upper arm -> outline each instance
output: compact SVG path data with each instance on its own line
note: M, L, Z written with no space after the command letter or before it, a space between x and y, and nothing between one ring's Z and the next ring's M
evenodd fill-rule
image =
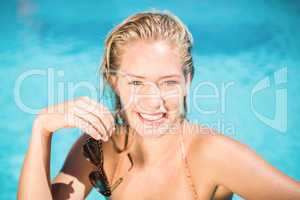
M86 160L82 154L82 150L81 149L84 142L88 135L84 134L74 143L68 155L60 172L55 178L52 182L52 193L53 199L58 200L62 200L69 199L67 200L76 199L76 200L85 198L92 188L92 185L90 184L88 176L91 171L95 170L94 166Z
M214 168L214 177L217 183L226 186L232 191L247 199L300 199L300 183L289 177L269 164L247 146L225 136L217 135L212 144L212 148L215 156L209 158L212 160Z

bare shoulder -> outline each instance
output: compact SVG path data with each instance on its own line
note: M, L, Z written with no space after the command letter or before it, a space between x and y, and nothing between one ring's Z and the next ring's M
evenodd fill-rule
M189 147L189 153L191 160L195 162L195 164L200 164L208 167L214 171L214 178L218 180L217 176L219 171L224 172L225 169L232 170L237 169L240 167L244 167L245 164L249 164L254 161L258 164L267 164L257 153L246 144L242 143L237 140L223 134L219 133L212 129L201 127L201 125L196 125L192 125L195 126L194 130Z
M189 129L185 137L186 144L188 157L192 173L198 180L194 181L200 185L203 184L201 181L205 180L205 182L210 184L214 189L214 200L225 200L232 199L233 193L230 189L223 184L219 182L216 176L216 170L220 169L225 166L227 162L233 162L229 154L227 153L229 149L237 151L243 150L244 146L237 141L214 131L214 130L203 127L201 125L189 123Z
M203 176L215 185L220 186L226 190L228 194L232 191L247 199L298 199L300 196L300 184L295 180L274 167L260 156L252 149L247 145L229 137L216 132L210 129L204 129L199 126L195 130L194 134L190 138L190 142L188 146L188 152L193 172L197 178ZM216 196L217 196L218 191L217 189ZM260 188L266 188L263 190Z
M249 151L251 149L247 145L243 144L238 141L223 134L197 124L190 123L188 133L185 137L188 144L188 152L190 156L193 160L201 162L210 163L210 161L225 160L232 157L227 157L233 154L232 153Z

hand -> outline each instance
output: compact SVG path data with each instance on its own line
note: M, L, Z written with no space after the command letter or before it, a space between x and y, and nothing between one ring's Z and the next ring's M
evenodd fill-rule
M92 137L97 140L102 140L107 141L112 134L115 129L114 119L110 111L103 105L93 100L88 97L81 97L75 100L68 101L45 108L39 113L34 123L34 124L39 126L47 134L51 134L61 128L79 128Z

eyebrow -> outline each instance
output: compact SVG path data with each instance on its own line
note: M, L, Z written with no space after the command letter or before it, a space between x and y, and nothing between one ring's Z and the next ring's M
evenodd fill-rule
M172 75L167 75L159 77L158 81L159 80L167 78L176 78L174 77L178 78L182 77L181 76L177 74L170 74ZM126 75L138 78L144 79L148 78L147 77L139 75L132 74L125 72L127 73L124 72Z

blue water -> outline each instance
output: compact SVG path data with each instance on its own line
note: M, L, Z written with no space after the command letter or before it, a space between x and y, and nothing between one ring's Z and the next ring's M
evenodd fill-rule
M21 1L0 1L0 18L1 22L0 37L0 90L1 94L0 101L0 151L0 199L12 200L16 198L17 184L20 171L30 136L32 123L35 116L35 111L50 104L70 99L68 84L82 83L72 96L94 95L97 87L92 94L83 85L98 85L97 71L101 57L104 39L108 31L127 16L135 12L153 8L169 10L180 17L187 25L194 36L195 46L193 53L196 70L195 78L192 85L188 117L193 121L204 124L220 131L248 145L271 164L293 178L300 181L300 138L299 107L300 97L299 93L300 55L300 2L291 0L273 1L200 1L169 1L163 2L142 0L138 1L125 0L121 2L113 1L57 1L19 0ZM59 130L54 136L52 146L51 177L55 176L59 170L69 149L80 133L77 129ZM98 194L93 190L87 199L99 199ZM53 73L53 83L46 78ZM50 84L52 92L47 89ZM234 199L242 199L236 195Z

